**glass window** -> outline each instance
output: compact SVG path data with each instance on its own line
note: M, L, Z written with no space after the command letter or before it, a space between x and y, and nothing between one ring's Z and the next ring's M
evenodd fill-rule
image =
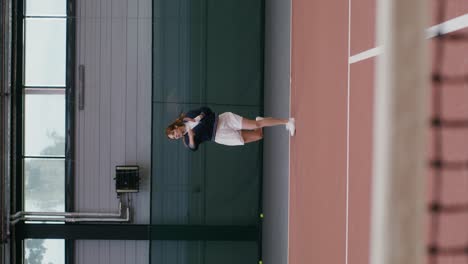
M60 19L30 18L25 20L25 86L65 86L66 50L66 19Z
M26 0L26 16L66 16L66 0Z
M60 264L65 263L65 241L62 239L26 239L24 242L24 264L49 264L51 263L56 264Z
M65 163L64 159L24 159L24 199L25 203L24 208L27 211L65 212L65 198L64 194L65 182Z
M24 203L23 210L41 212L65 212L65 143L66 101L65 92L67 67L66 69L67 5L68 0L23 0L25 9L23 22L24 28L23 39L18 42L23 44L23 54L24 60L18 70L22 72L23 78L24 106L22 110L23 134L23 195ZM65 239L25 239L23 255L25 264L58 264L65 263ZM64 223L62 222L49 222L45 221L33 223Z
M64 89L59 89L25 89L25 103L24 124L25 128L24 139L24 156L65 156L65 98Z

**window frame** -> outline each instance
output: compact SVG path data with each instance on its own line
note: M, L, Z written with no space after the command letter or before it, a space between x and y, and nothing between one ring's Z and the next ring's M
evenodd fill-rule
M15 211L24 211L24 168L23 161L25 157L24 152L24 101L25 89L36 88L59 88L65 90L65 149L63 158L65 163L65 183L64 187L65 197L65 212L74 211L74 161L75 157L74 152L75 142L75 93L76 31L76 0L66 0L66 12L65 16L59 15L46 15L42 16L36 15L26 16L26 0L12 1L12 11L13 17L12 22L12 70L11 74L12 82L12 95L14 102L12 105L12 129L11 133L12 143L12 156L15 157L11 160L13 180L11 185L16 187L12 195L12 209ZM52 86L48 87L38 86L31 87L25 85L25 20L28 18L61 18L65 19L66 34L65 39L65 86ZM13 229L13 235L15 239L14 246L11 247L11 254L17 262L24 261L24 239L29 236L23 233L23 227L29 224L19 224L18 227ZM65 264L74 263L74 241L69 239L65 239Z

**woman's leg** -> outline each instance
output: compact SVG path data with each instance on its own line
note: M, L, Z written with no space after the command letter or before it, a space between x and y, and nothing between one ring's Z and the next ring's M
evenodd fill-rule
M251 120L246 118L242 118L242 129L251 130L253 130L259 128L275 126L280 125L285 125L287 124L289 120L285 119L279 119L268 117L267 117L260 120Z
M251 131L253 130L241 130L241 134L243 138L245 144L252 142L254 142L262 139L263 137L263 132L261 128Z

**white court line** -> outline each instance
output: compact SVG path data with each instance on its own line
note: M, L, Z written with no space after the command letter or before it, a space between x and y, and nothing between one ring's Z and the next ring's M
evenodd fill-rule
M345 246L345 264L348 264L349 239L349 143L350 139L349 135L350 121L350 65L348 62L347 77L347 119L346 150L347 154L346 165L346 222L345 235L346 239ZM348 58L350 57L351 41L351 0L348 0Z
M287 250L286 255L287 259L286 264L289 264L290 260L290 231L291 219L290 221L291 215L291 158L291 138L289 135L288 140L288 164L289 168L288 173L288 200L287 233ZM289 24L290 22L289 29L289 69L289 117L292 117L292 43L292 31L293 33L292 24L292 17L293 5L292 0L289 0L289 8L290 6L289 15Z
M349 64L351 64L374 57L381 54L382 52L382 47L380 46L373 48L349 57Z
M464 28L468 27L468 14L463 15L442 23L431 27L426 31L426 38L431 38L436 37L438 33L443 34L447 34Z
M458 30L463 29L468 27L468 14L463 15L442 23L431 27L426 30L426 38L429 39L437 36L437 34L447 34ZM381 45L376 47L362 52L349 57L349 64L351 64L371 58L379 55L382 53L382 49Z

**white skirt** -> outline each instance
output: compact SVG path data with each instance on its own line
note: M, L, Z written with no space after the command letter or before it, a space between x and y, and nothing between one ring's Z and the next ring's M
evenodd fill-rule
M241 133L242 127L242 116L240 116L231 112L226 112L219 115L216 133L214 141L217 143L230 146L244 145L244 140Z

